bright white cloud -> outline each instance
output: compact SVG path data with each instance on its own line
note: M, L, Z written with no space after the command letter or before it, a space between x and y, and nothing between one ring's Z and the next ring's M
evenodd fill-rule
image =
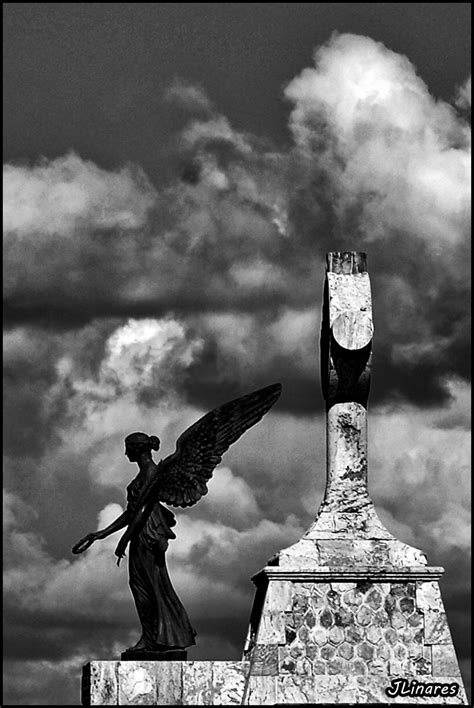
M395 410L385 409L371 412L369 434L369 486L373 497L383 508L390 507L395 524L403 524L405 528L400 530L404 540L429 551L434 555L446 557L452 547L467 550L470 533L470 435L465 423L466 391L455 383L451 383L452 400L449 412L444 409L435 409L430 412L421 412L414 407L404 406ZM388 520L387 525L395 534L398 528ZM429 561L435 563L436 558L430 556Z
M335 35L315 53L315 69L307 68L287 86L285 94L295 105L289 122L297 144L307 155L321 155L334 185L340 216L357 203L360 210L359 223L367 239L389 238L392 229L407 230L430 242L434 247L458 243L463 239L465 222L470 206L470 133L467 125L461 122L452 107L442 101L435 101L408 59L389 50L381 44L367 37L345 34Z
M253 525L261 515L258 505L251 487L245 480L233 474L232 470L227 467L218 467L214 472L213 476L208 483L208 493L200 502L196 510L202 518L207 518L239 530Z
M37 238L57 234L64 238L69 237L77 230L90 229L137 229L143 227L148 217L148 213L155 201L155 192L144 173L139 168L127 166L115 172L106 171L72 152L65 156L51 161L45 160L31 167L4 165L3 219L5 232L14 232L20 237L35 233Z

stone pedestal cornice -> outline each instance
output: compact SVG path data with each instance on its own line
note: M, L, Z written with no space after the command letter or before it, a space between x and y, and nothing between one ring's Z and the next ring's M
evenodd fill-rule
M266 566L251 578L256 586L261 586L273 580L278 581L286 580L295 583L303 583L336 582L336 583L369 581L374 582L396 583L439 580L444 573L444 567L416 566L400 568L394 567L371 567L341 568L337 567L303 568L294 569L276 566Z

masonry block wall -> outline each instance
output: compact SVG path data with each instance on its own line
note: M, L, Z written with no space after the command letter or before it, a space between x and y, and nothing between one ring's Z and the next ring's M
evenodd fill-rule
M391 684L392 679L402 678L409 682L457 684L456 696L437 696L438 704L463 704L467 703L437 581L411 578L407 569L405 580L385 582L375 578L360 578L353 581L329 580L308 582L308 578L275 580L277 569L265 568L269 576L259 627L251 628L245 657L249 660L249 675L246 701L272 695L275 702L332 703L425 703L430 698L417 695L403 697L403 701L390 698L385 691Z

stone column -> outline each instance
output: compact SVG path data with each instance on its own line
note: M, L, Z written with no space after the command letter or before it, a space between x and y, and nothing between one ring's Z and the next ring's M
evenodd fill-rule
M367 467L367 408L370 380L373 329L370 284L365 254L356 252L328 253L321 332L321 379L327 414L326 491L315 521L297 543L280 551L254 579L257 589L243 658L250 662L244 704L280 703L427 703L467 703L437 581L444 569L428 566L425 554L395 538L380 521L368 492ZM391 697L384 691L399 679L409 693L399 698ZM445 684L444 693L433 694L432 683Z

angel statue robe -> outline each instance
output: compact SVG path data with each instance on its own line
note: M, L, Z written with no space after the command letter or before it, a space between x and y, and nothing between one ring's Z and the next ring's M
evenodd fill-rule
M142 638L147 650L161 650L173 648L183 648L195 644L195 631L191 626L188 616L171 583L166 566L165 555L169 540L177 538L171 528L176 524L174 513L156 501L142 529L134 535L130 542L129 555L129 582L142 627ZM127 488L127 509L132 517L137 513L136 505L141 489L140 479L136 478Z

